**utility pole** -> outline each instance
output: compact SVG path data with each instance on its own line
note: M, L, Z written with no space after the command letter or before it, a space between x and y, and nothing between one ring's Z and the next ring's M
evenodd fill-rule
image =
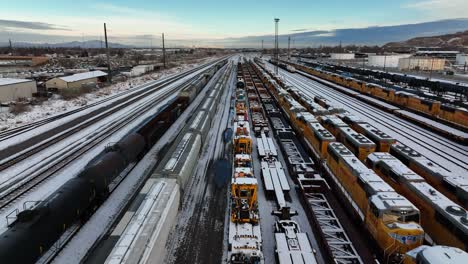
M290 61L290 46L291 38L292 37L288 36L288 61Z
M10 38L9 40L9 46L10 52L12 49L12 42Z
M105 40L106 52L108 68L108 82L111 83L112 81L111 63L110 62L110 55L108 43L107 31L106 27L106 23L104 23L104 28Z
M166 59L165 44L164 33L162 33L162 37L163 53L163 63L165 69L166 67Z
M280 20L279 18L275 18L274 20L275 24L275 61L276 59L275 68L275 74L278 75L278 69L279 57L279 53L278 48L279 50L278 27L278 23Z
M264 45L264 41L262 38L261 43L261 51L263 55Z

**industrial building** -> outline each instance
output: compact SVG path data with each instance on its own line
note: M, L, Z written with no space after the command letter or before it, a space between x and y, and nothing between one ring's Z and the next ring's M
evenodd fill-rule
M400 58L407 58L411 56L411 54L389 54L387 55L369 55L368 58L368 64L369 66L385 68L398 68Z
M27 79L0 78L0 103L4 103L12 101L16 101L19 99L27 98L31 98L37 91L36 81Z
M355 54L353 53L331 53L330 56L331 56L330 59L335 60L351 60L355 59Z
M408 58L403 58L399 60L399 64L398 65L399 70L412 70L433 71L440 71L444 70L446 59L442 58L422 57L410 57Z
M59 77L51 79L46 82L46 86L47 90L75 89L81 88L85 86L94 86L106 80L107 73L100 71L91 71L89 72L85 72L63 77Z

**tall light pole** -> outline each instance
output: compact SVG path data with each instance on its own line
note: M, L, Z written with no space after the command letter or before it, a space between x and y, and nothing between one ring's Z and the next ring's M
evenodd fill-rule
M110 60L110 54L109 50L107 34L106 23L104 23L104 29L105 39L106 53L108 68L108 82L111 83L112 81L112 76Z
M279 50L278 27L278 23L280 20L279 18L275 18L274 20L275 24L275 62L276 60L275 67L275 74L278 75L278 69L279 57L279 53L278 48Z
M290 46L291 38L292 37L288 36L288 61L290 61Z
M163 63L165 69L166 67L166 57L165 46L165 42L164 33L162 33L162 38L163 54Z

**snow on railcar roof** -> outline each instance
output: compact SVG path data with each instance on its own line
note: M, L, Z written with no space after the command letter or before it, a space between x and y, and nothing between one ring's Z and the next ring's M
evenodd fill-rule
M372 195L377 193L380 192L393 192L394 190L390 185L385 182L382 178L373 172L373 171L369 170L369 172L359 174L358 177L365 185L366 191Z
M336 153L352 171L353 174L358 175L361 173L366 173L370 171L365 164L362 163L346 146L341 143L337 142L332 142L328 144L330 145L328 146L332 148L332 152Z
M378 209L383 210L395 209L412 208L410 209L415 210L419 211L412 203L403 196L395 192L379 192L378 194L374 195L370 198L373 203Z
M318 122L318 121L314 115L308 112L299 112L295 114L298 119L303 119L305 122L310 123L314 123Z
M335 140L335 137L326 129L319 123L309 123L308 125L312 130L313 131L318 134L318 135L321 139L330 140Z
M336 116L334 115L325 115L327 116L322 116L321 118L325 123L329 123L335 126L341 127L342 126L349 126L346 123Z
M374 126L373 126L366 122L361 122L357 124L356 125L360 127L367 132L368 136L379 140L380 141L394 141L396 140L389 135L379 129Z
M421 246L406 253L410 256L416 260L418 254L420 258L430 263L458 264L463 264L468 263L468 253L460 249L454 247L435 245L437 246Z
M339 127L340 132L345 134L347 139L351 141L354 145L363 146L375 146L375 143L361 133L358 133L349 127Z
M423 198L427 202L431 204L436 210L439 214L443 215L449 221L454 224L468 237L468 215L466 210L446 197L446 196L439 192L426 182L413 182L409 184L409 185L418 196Z
M236 184L253 185L257 185L257 180L256 178L246 177L238 177L236 178L232 178L232 184Z
M370 154L369 154L367 158L374 163L380 162L385 164L387 166L397 175L403 178L407 181L425 181L425 179L418 175L399 160L393 156L389 153L385 152L375 152Z

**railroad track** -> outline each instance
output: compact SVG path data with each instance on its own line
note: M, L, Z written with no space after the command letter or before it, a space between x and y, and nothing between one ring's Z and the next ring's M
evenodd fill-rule
M72 162L86 152L105 140L115 132L119 130L130 122L136 119L149 110L152 109L171 96L180 87L184 84L172 87L160 93L156 94L152 98L132 109L123 115L117 117L101 127L96 133L89 135L83 140L78 139L45 160L41 164L36 164L17 175L16 180L0 188L0 210L7 208L10 204L47 179L51 178L54 174ZM168 81L162 85L168 85L186 76L190 75L194 71L190 71L185 74L176 80Z
M97 115L57 134L41 142L12 155L4 159L0 160L0 172L35 154L49 146L89 126L121 109L122 109L133 103L146 97L159 90L160 88L175 82L189 75L206 66L207 65L203 65L177 76L172 77L147 90L142 91L137 94L133 94L125 101L101 112ZM53 122L54 120L47 122L48 123ZM1 190L1 182L0 184L0 192ZM86 110L84 108L80 111ZM20 133L26 132L25 130ZM105 103L100 101L99 103Z
M129 95L128 98L132 97L139 94L143 93L148 89L153 89L163 85L168 82L180 79L181 75L183 78L185 73L192 73L204 67L210 63L208 63L190 70L187 72L178 74L174 76L167 77L161 80L155 80L140 86L135 89L131 89L111 96L101 100L79 108L47 118L18 127L7 130L0 132L0 142L4 141L8 139L22 134L32 130L39 127L72 115L86 110L96 106L101 105L112 100ZM128 99L126 98L122 98L123 100Z
M419 143L420 143L420 146L435 153L440 153L444 154L444 158L448 161L466 170L468 169L468 164L464 158L468 155L468 151L455 145L451 142L438 136L426 133L417 126L401 121L392 115L378 109L377 112L366 111L370 106L354 98L348 98L348 96L341 96L336 94L335 91L330 91L331 88L325 87L319 84L313 84L312 88L308 82L307 84L302 80L289 73L287 81L306 89L309 94L321 96L315 89L319 90L322 93L372 120L381 125L386 127L395 133ZM404 133L400 130L387 123L386 120L391 120L399 125L400 128L403 127L409 132L418 135L412 138L407 137L408 133ZM434 141L447 149L438 148L432 145ZM453 155L454 152L462 156L461 157ZM424 138L427 138L433 142L425 141ZM450 156L450 159L445 158Z

